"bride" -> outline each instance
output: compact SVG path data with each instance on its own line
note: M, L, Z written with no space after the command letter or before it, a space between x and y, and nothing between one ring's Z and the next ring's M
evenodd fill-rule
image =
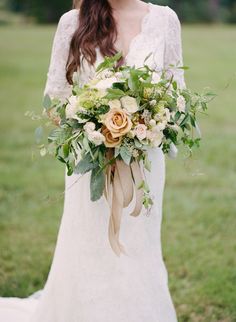
M66 188L63 215L52 265L45 287L39 297L34 296L26 299L8 298L0 298L0 322L177 322L177 316L169 293L167 271L162 257L161 240L162 201L165 178L165 161L161 148L149 149L149 158L152 163L151 173L147 172L146 176L154 202L151 212L147 217L144 211L136 218L129 215L130 211L129 207L124 209L120 234L120 238L128 254L115 255L110 246L107 236L109 213L108 205L103 197L97 202L90 201L89 188L89 174L84 175L79 181L76 173L69 177L65 174ZM179 20L175 12L167 6L161 6L136 0L82 0L80 8L68 11L60 18L54 39L49 69L44 93L54 97L66 98L70 92L73 72L78 71L79 79L82 84L87 82L104 56L112 55L118 51L122 51L124 64L141 66L147 56L151 53L146 63L151 67L160 70L171 65L182 64L181 30ZM174 77L181 88L185 86L183 69L173 70Z

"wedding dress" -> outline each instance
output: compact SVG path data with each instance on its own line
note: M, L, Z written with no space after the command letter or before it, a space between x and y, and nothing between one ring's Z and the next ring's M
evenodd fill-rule
M129 215L132 205L124 209L120 234L120 241L125 247L127 255L121 254L120 258L112 251L108 239L108 232L109 211L107 203L104 197L96 202L90 201L89 192L89 173L79 179L78 175L66 176L64 209L54 256L49 276L41 296L37 299L32 297L26 299L8 298L0 298L0 322L177 322L175 310L169 292L167 271L162 257L161 240L162 201L165 178L165 161L161 148L149 149L149 155L152 165L151 173L145 172L154 200L154 205L147 217L144 209L138 217L133 217ZM143 18L141 31L132 41L125 61L129 65L141 66L150 52L154 53L146 62L151 66L159 70L172 64L182 63L181 29L179 21L175 12L167 6L161 6L148 3L149 11ZM60 19L54 39L46 86L43 94L64 98L70 93L70 86L65 79L65 66L68 55L70 39L78 24L78 10L74 9L64 14ZM81 82L86 82L94 72L94 68L85 64L79 75ZM183 70L173 70L175 78L181 88L185 86ZM97 49L97 60L96 65L103 59Z

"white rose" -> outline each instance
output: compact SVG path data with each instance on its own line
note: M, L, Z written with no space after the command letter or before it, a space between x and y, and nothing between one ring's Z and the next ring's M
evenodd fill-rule
M88 139L96 145L101 145L105 140L105 138L103 134L98 131L92 131L88 133Z
M121 103L119 99L116 99L109 101L108 104L111 109L116 108L121 108Z
M130 114L134 113L138 110L138 106L136 98L129 96L125 96L120 99L122 107Z
M181 112L185 112L186 108L186 102L185 98L181 95L177 98L177 107L180 113Z
M89 133L95 130L95 123L91 122L87 122L83 127L86 132Z
M142 140L146 138L147 134L147 129L146 125L142 124L139 124L135 127L134 132L135 134L139 140Z

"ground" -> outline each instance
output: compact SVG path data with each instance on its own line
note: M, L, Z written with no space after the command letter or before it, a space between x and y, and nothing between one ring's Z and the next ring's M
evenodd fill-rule
M177 160L167 160L167 176L164 203L164 214L162 230L163 253L169 273L169 284L180 322L236 322L236 241L235 237L236 223L236 205L235 198L236 184L235 111L236 91L236 26L197 26L183 26L184 62L191 67L186 73L186 83L193 89L201 90L207 87L218 95L210 107L209 115L201 117L203 140L201 149L196 152L193 159L187 161L181 153ZM1 93L0 102L1 109L0 125L1 133L0 156L0 175L1 179L0 198L0 296L26 296L43 286L50 266L63 206L64 167L50 158L40 158L34 146L34 138L33 134L36 124L23 114L27 111L40 112L42 95L48 65L54 26L28 26L22 27L1 27L0 32L1 39L0 82Z

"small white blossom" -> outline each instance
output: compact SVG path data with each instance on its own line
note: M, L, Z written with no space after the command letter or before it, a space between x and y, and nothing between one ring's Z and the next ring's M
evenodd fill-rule
M180 113L181 112L185 112L186 108L186 102L185 98L181 95L177 98L177 107Z
M150 106L155 106L157 103L158 102L154 99L149 102Z
M156 121L153 119L152 118L149 122L149 124L152 128L153 127L156 125Z
M137 149L133 149L132 154L133 157L136 158L139 156L139 153Z
M95 123L91 122L87 122L83 127L86 132L89 133L95 130Z
M88 133L88 139L96 145L101 145L105 140L105 138L103 134L98 131L92 131Z

